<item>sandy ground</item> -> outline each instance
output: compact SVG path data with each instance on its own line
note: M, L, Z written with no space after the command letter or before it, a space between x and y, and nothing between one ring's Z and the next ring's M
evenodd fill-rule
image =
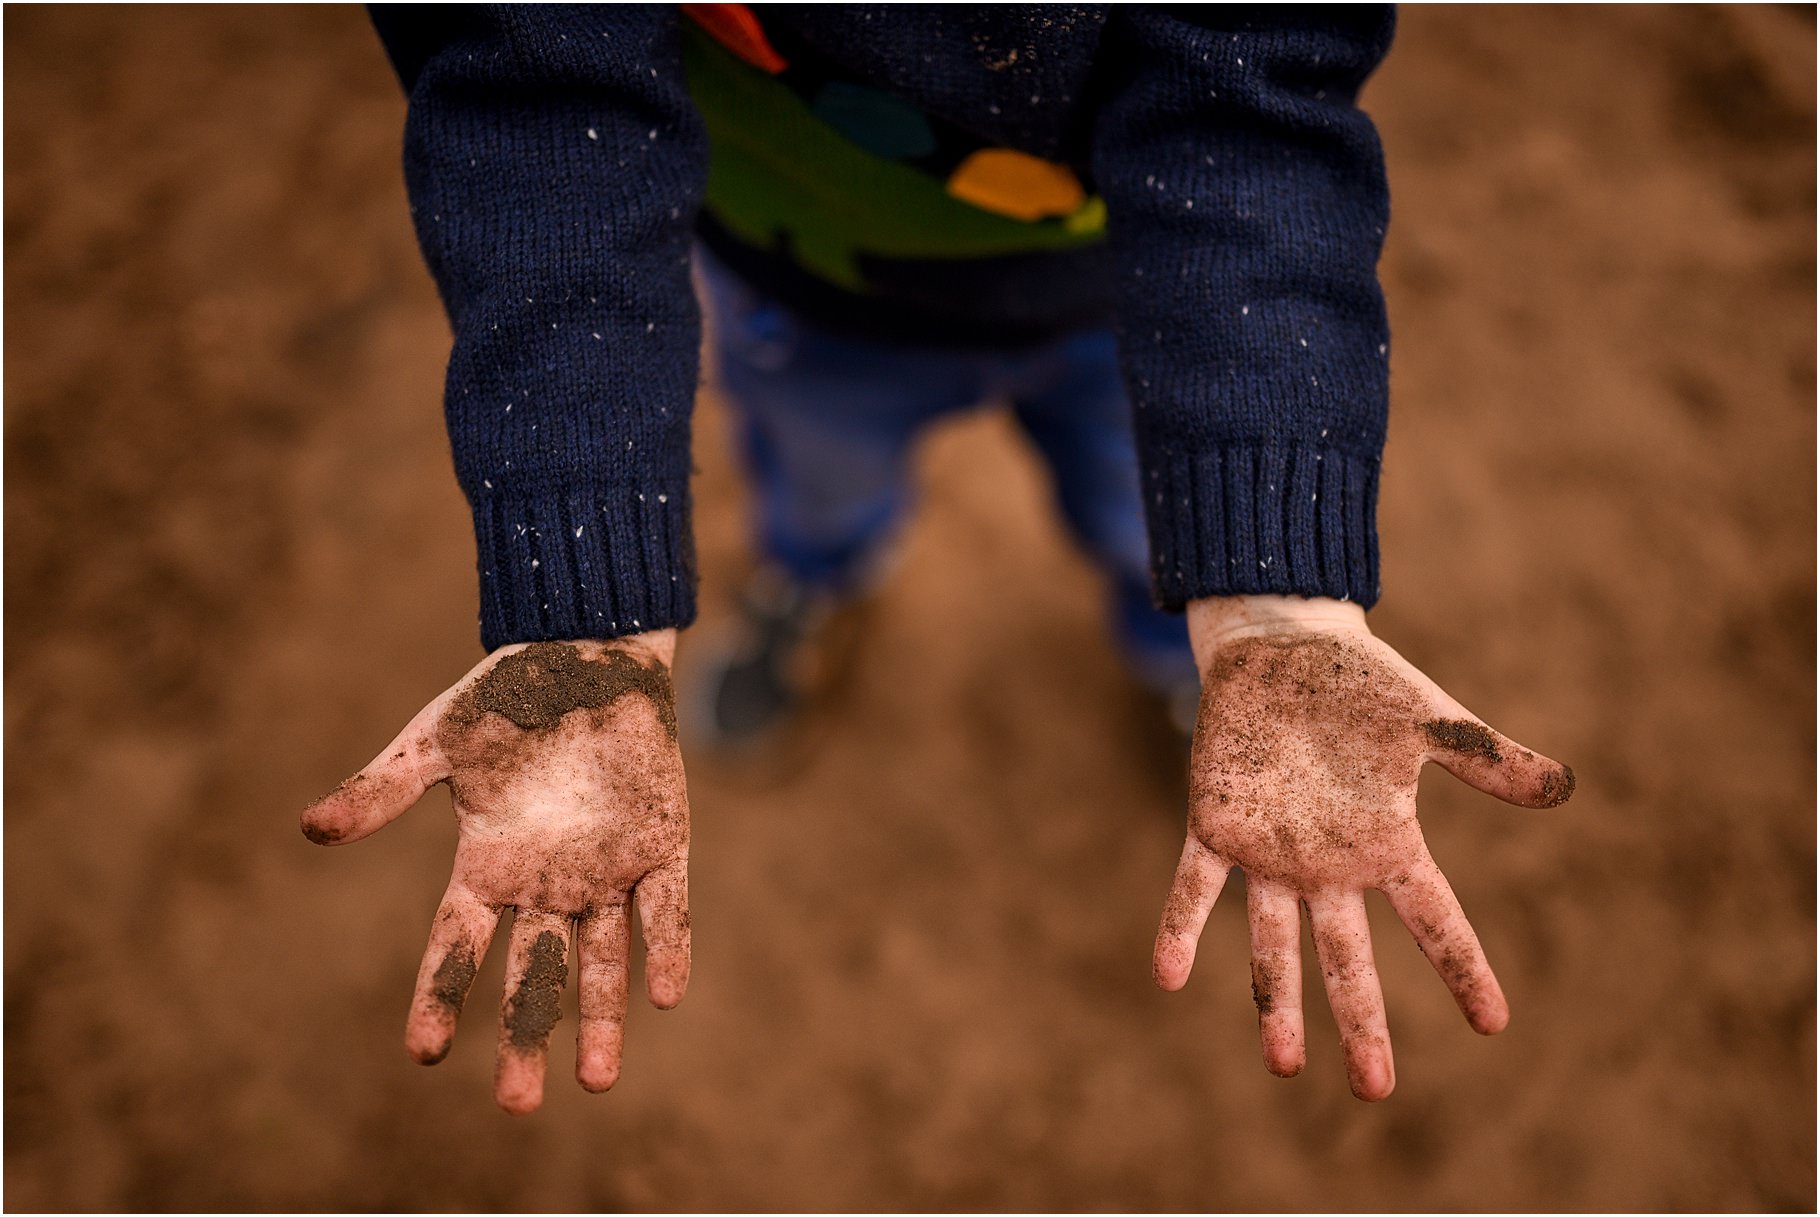
M1148 947L1181 836L1180 778L1138 727L1137 702L1105 641L1096 580L1059 533L1039 467L1001 418L981 414L933 435L919 466L927 497L815 763L781 787L694 765L696 981L679 1011L634 1010L624 1080L604 1098L574 1089L560 1033L547 1109L521 1121L489 1101L495 957L450 1061L426 1072L401 1051L401 1018L454 836L445 793L360 847L328 853L303 841L294 817L477 658L471 542L439 424L445 327L411 239L396 161L403 101L357 9L10 9L6 15L6 1201L9 1208L1810 1208L1814 1206L1814 34L1811 12L1758 9L1408 10L1398 47L1366 97L1385 134L1397 208L1384 271L1396 335L1379 633L1503 730L1576 766L1581 793L1559 813L1517 812L1438 776L1424 780L1425 824L1513 1000L1510 1031L1478 1039L1382 904L1373 908L1398 1050L1399 1091L1380 1107L1351 1100L1325 1010L1310 1015L1311 1068L1285 1083L1259 1066L1239 900L1216 909L1190 988L1166 997L1148 982ZM742 494L712 395L699 416L700 532L710 630L744 561Z

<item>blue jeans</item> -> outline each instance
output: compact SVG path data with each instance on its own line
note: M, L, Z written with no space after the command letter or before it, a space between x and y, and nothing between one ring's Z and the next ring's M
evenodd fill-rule
M758 510L758 542L764 555L806 583L844 592L859 582L909 505L909 454L925 424L989 400L1008 400L1019 424L1051 469L1060 509L1073 537L1110 578L1116 635L1141 679L1163 690L1195 677L1184 618L1153 608L1149 590L1148 555L1129 411L1110 330L1092 330L1015 352L921 347L860 339L829 332L767 298L699 250L714 319L713 334L720 384L732 409Z

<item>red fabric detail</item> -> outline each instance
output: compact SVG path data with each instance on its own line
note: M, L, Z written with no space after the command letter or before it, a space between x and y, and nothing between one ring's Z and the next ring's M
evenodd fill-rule
M771 74L781 73L788 65L769 43L757 18L747 5L727 3L689 3L681 5L683 11L724 47L744 61Z

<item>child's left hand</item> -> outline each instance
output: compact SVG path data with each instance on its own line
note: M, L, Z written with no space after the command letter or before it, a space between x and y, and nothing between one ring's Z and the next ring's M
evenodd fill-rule
M1475 1031L1494 1035L1509 1021L1506 1001L1450 886L1428 853L1415 814L1420 766L1433 760L1476 788L1523 807L1553 807L1573 791L1572 771L1493 732L1369 631L1358 605L1277 596L1202 600L1190 606L1189 622L1204 686L1193 750L1189 834L1157 938L1153 970L1160 986L1173 991L1186 984L1202 927L1233 865L1246 873L1251 930L1253 986L1266 1065L1273 1073L1291 1077L1304 1066L1299 905L1308 912L1327 993L1343 1042L1353 1094L1368 1101L1388 1097L1395 1077L1383 999L1373 962L1363 891L1381 889L1445 981Z

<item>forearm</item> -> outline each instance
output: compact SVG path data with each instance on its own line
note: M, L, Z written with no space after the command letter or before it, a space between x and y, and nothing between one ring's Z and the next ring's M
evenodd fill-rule
M508 7L414 14L374 13L410 95L404 162L420 244L448 309L454 335L444 405L458 479L472 507L479 556L482 640L489 649L513 642L618 636L686 624L694 615L694 574L689 512L690 416L698 373L699 316L690 280L690 230L706 178L706 138L682 82L676 14L669 8L629 6L603 15L568 6ZM583 41L601 42L603 22L611 28L610 53L581 53Z
M1108 24L1108 56L1131 66L1112 90L1096 132L1094 169L1109 210L1109 230L1119 263L1121 355L1133 404L1158 591L1171 608L1208 595L1293 594L1373 603L1379 590L1374 515L1387 409L1388 334L1375 265L1389 214L1382 155L1373 126L1352 99L1389 44L1390 21L1385 9L1333 11L1210 6L1190 17L1131 5Z

